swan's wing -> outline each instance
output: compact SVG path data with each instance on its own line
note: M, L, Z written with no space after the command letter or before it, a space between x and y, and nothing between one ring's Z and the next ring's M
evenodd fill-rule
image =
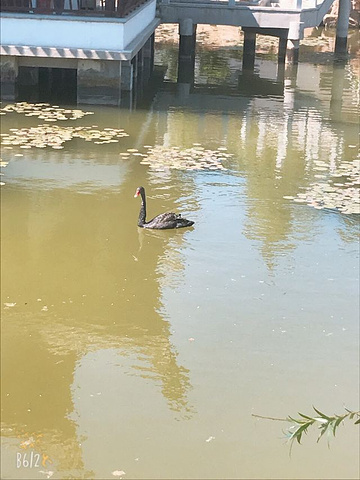
M167 212L159 215L155 217L144 225L147 228L156 228L161 229L172 228L176 228L177 223L180 218L181 220L181 215L176 214L171 212Z

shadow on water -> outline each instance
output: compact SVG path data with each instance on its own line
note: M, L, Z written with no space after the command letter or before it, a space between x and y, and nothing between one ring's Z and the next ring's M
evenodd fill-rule
M242 95L250 97L256 97L261 96L268 97L283 97L284 93L284 75L279 81L275 81L270 79L262 78L256 73L243 73L239 76L237 92Z

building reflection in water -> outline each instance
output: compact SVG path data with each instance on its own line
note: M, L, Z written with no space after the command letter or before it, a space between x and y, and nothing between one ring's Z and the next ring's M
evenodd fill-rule
M167 145L191 145L199 134L207 139L207 144L226 146L238 159L238 165L231 164L230 168L244 176L246 205L248 211L245 227L246 236L257 243L269 269L274 267L278 255L282 256L294 248L294 233L304 238L313 227L313 212L296 211L296 217L282 197L296 194L301 191L320 175L318 161L325 163L321 168L330 174L336 170L345 152L345 144L355 142L357 123L343 131L338 123L343 115L344 79L346 68L342 65L334 64L330 100L328 95L329 89L322 88L327 81L328 68L306 63L279 69L275 62L267 60L258 60L254 72L241 72L240 58L237 62L231 57L232 69L223 68L225 59L221 58L223 85L203 83L201 62L195 62L195 77L189 74L187 85L183 75L176 85L176 93L169 88L155 99L155 109L167 112L167 122L162 124ZM349 152L351 160L356 154L355 150ZM238 73L236 85L234 81L234 71ZM345 101L352 102L352 94ZM324 122L324 117L330 120Z
M187 398L191 386L189 369L179 364L176 347L171 342L171 327L161 300L162 285L181 280L183 267L181 251L186 241L186 234L176 236L171 232L160 232L150 238L151 232L137 231L136 222L139 204L133 197L135 186L147 180L132 169L119 171L126 183L114 189L112 183L119 173L118 164L105 163L109 176L104 173L98 180L98 189L109 180L109 185L91 193L91 187L80 187L72 174L57 178L64 188L55 188L51 182L51 158L47 155L49 180L43 178L42 188L26 189L29 180L24 172L17 180L24 188L15 187L2 217L4 231L3 250L6 254L2 267L6 280L6 297L16 299L16 305L6 307L2 333L4 341L2 407L3 431L14 456L21 443L34 437L38 439L34 448L47 455L58 471L84 474L81 439L94 423L83 424L81 394L89 385L81 385L85 369L90 378L91 389L99 391L94 378L102 382L102 408L116 412L125 419L116 398L106 394L117 384L123 398L131 398L133 393L125 390L122 380L130 375L143 380L136 386L140 401L142 386L150 381L152 394L161 393L172 413L180 418L189 418L193 410ZM96 162L81 159L64 167L90 179L97 166ZM114 353L113 369L108 376L108 366L100 361L110 353ZM175 200L185 193L174 186L171 195ZM152 209L161 208L161 199L152 200ZM106 424L106 415L97 412L98 421ZM122 361L126 361L128 370L122 371ZM36 158L31 173L36 176ZM116 435L118 430L109 429ZM52 167L59 168L56 161Z

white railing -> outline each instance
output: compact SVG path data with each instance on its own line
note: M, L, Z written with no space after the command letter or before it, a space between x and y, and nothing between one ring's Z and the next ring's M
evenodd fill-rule
M274 8L278 8L284 10L300 10L316 8L324 2L324 0L158 0L158 3L163 4L168 4L175 3L173 4L211 5L234 7L243 7Z

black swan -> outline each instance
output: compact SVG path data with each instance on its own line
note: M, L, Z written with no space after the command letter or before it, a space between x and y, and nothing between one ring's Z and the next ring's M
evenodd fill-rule
M139 227L153 229L172 229L192 226L194 222L183 218L179 215L174 213L164 213L159 215L155 217L151 220L147 222L146 219L146 202L145 191L144 187L138 187L134 196L135 197L141 196L142 200L141 207L139 215L138 224Z

